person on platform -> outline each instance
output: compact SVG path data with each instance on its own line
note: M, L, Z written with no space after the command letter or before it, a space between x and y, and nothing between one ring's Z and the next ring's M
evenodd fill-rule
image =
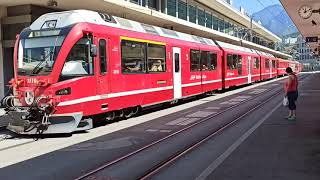
M288 75L288 79L285 83L284 90L285 90L285 94L288 99L289 103L288 106L289 110L289 114L286 118L286 119L291 120L295 120L296 118L296 106L295 101L297 100L298 96L298 79L297 77L290 67L288 67L286 68L286 72Z

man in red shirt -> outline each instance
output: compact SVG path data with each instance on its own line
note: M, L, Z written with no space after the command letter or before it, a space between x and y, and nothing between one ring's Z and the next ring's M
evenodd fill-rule
M298 96L298 79L296 75L295 75L290 67L288 67L287 66L286 71L288 75L288 80L285 84L284 88L286 96L288 99L289 103L288 107L289 109L289 113L288 117L285 117L289 120L295 120L296 118L296 106L295 101L297 100Z

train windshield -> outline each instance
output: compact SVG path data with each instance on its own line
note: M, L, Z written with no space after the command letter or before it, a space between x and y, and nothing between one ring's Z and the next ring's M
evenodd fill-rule
M19 43L18 56L18 75L46 75L50 74L52 70L58 54L59 52L65 36L46 36L48 37L27 38L21 39Z

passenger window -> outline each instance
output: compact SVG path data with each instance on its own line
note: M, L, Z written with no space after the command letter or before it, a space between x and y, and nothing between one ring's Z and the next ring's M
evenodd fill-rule
M69 53L67 57L61 73L62 76L67 76L71 77L78 76L90 75L94 74L93 65L93 60L91 56L89 56L89 54L90 48L89 50L90 40L87 38L82 38L75 44Z
M175 72L180 72L180 55L177 53L176 52L174 56L175 60Z
M107 56L106 45L106 41L104 39L100 39L99 42L99 51L100 67L100 74L105 74L107 71Z
M122 40L121 43L121 56L122 72L125 73L145 73L146 71L145 63L146 55L146 43L136 42L132 41Z
M232 54L228 54L227 57L227 65L228 69L235 69L235 67L233 63L233 55Z
M276 68L276 61L274 60L272 60L272 67L275 68Z
M269 68L270 67L270 63L268 59L266 59L265 62L265 68Z
M254 67L255 69L259 69L260 65L260 63L259 58L255 57L254 60Z
M148 44L148 49L147 53L148 57L148 72L153 72L151 73L158 72L166 72L166 50L165 46L161 45Z
M232 62L233 64L232 63L233 69L237 69L238 57L238 55L234 54L233 56L233 60Z
M190 71L198 71L202 70L200 68L200 51L196 50L190 50Z
M217 67L217 54L210 52L206 51L202 51L201 53L201 57L202 71L211 71L216 69Z
M208 71L208 65L207 67L208 59L208 51L201 51L201 70L204 71Z

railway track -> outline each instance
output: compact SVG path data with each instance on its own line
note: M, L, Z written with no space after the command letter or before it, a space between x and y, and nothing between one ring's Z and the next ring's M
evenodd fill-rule
M180 158L184 156L206 142L210 139L219 134L236 123L264 105L269 102L282 93L282 88L279 88L270 96L266 99L262 101L259 105L253 107L243 113L239 116L220 127L206 136L191 144L187 147L173 154L168 158L158 163L143 174L138 178L143 180L148 179ZM114 160L106 163L99 167L75 179L78 180L94 178L96 174L119 163L124 161L150 148L175 136L207 121L213 118L229 111L241 105L242 104L253 100L262 95L261 93L246 100L241 103L233 105L215 114L209 116L176 132L169 135L156 141L141 148ZM307 76L300 77L300 81L304 80Z

